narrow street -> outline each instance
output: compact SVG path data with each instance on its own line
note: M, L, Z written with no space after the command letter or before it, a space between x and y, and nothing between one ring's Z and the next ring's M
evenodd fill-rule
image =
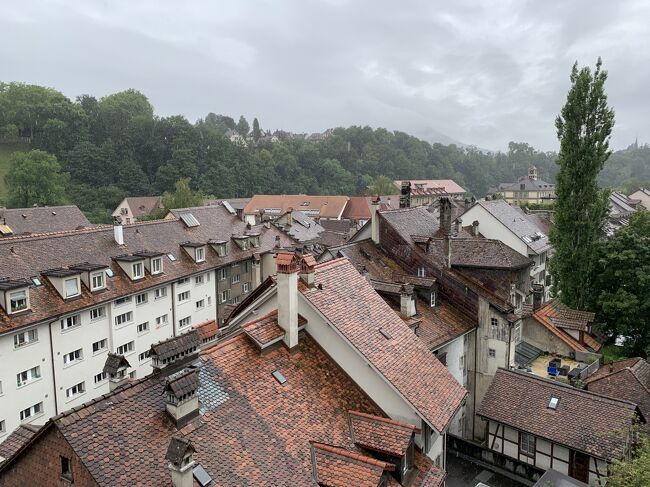
M450 452L447 456L447 470L446 487L474 487L480 482L490 487L527 487L526 484L521 483L499 474L495 473L480 466L457 456Z

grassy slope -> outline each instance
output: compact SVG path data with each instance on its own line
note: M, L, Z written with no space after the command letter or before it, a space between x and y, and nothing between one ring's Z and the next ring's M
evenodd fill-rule
M29 145L25 143L0 143L0 202L4 201L7 195L7 190L4 179L7 172L8 172L9 160L11 153L18 151L25 151L29 150Z

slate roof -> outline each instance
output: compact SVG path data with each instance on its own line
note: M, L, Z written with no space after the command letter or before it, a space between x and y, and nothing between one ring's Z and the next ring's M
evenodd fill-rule
M185 371L179 375L175 375L167 380L165 387L165 392L171 392L176 398L180 398L187 394L197 391L199 384L199 369L191 369L186 371Z
M162 208L162 201L160 196L146 196L142 197L127 197L126 200L134 218L137 218L151 214L154 210ZM119 211L119 208L115 211Z
M492 200L488 201L482 200L475 203L482 207L526 244L532 250L538 254L547 250L551 247L549 238L541 227L536 224L521 208L509 204L504 200ZM524 237L530 238L530 242L524 240ZM545 236L539 237L538 233ZM465 222L466 224L472 222Z
M413 425L356 411L349 411L349 417L351 433L352 438L355 444L367 449L384 453L398 457L404 456L413 436L419 429Z
M526 176L521 176L517 182L507 183L501 183L498 187L499 191L549 191L554 190L556 184L548 183L540 179L533 180ZM521 187L522 183L524 186L523 190Z
M28 442L39 430L41 426L37 426L29 424L22 424L16 429L0 443L0 457L6 460L11 457L21 448L28 443Z
M201 357L199 397L201 406L200 416L178 430L165 413L164 381L156 374L137 380L122 388L60 415L49 421L40 436L56 427L100 486L169 485L171 479L166 457L172 437L181 437L190 442L196 450L194 460L203 466L217 486L314 486L309 441L334 445L361 454L350 436L347 411L351 409L381 415L377 407L318 346L310 336L302 333L297 350L291 353L281 346L261 356L259 350L241 334L203 353ZM416 462L424 477L432 467L431 460L416 452ZM281 386L270 374L279 369L288 380Z
M303 195L254 195L244 209L244 214L259 214L260 209L267 209L266 214L271 216L284 214L290 208L303 211L311 212L315 212L313 216L317 216L323 218L333 218L338 219L342 214L349 199L347 196L325 196ZM273 212L267 210L273 208Z
M628 432L633 423L636 405L627 401L610 398L575 388L553 380L541 378L525 372L498 369L477 412L480 417L496 421L602 459L610 460L622 458L626 447ZM559 397L557 409L548 408L551 397Z
M439 180L407 180L411 182L412 188L416 188L416 185L422 184L426 185L426 189L438 188L442 188L446 193L450 194L461 193L466 193L465 189L458 184L454 181L450 179L441 179ZM403 181L401 180L395 180L394 182L399 189Z
M128 360L122 355L114 354L116 353L109 352L104 366L103 368L103 372L113 375L117 374L120 368L126 368L130 367Z
M494 269L521 269L529 266L533 263L531 259L522 255L509 247L499 240L492 240L480 238L451 238L451 262L452 266ZM432 252L442 254L443 243L442 239L433 239Z
M314 480L320 485L331 487L378 487L380 481L385 470L394 470L395 466L391 464L354 452L338 447L317 442L311 442L310 446L312 451Z
M159 358L160 360L169 359L177 355L192 349L198 348L201 343L200 336L196 329L192 329L186 333L173 337L151 345L151 354Z
M603 365L593 374L585 380L588 390L601 394L630 401L636 403L647 420L650 420L650 364L642 358L637 357L618 361Z
M319 235L325 231L325 229L313 219L306 215L301 211L295 210L291 212L292 224L288 226L278 224L285 232L298 242L303 243L310 242L318 239ZM286 219L286 215L280 218L282 219Z
M237 217L229 214L226 209L220 206L191 209L200 222L200 226L188 228L181 222L173 219L139 223L123 226L125 246L120 246L115 242L112 225L100 226L84 230L5 238L0 239L0 278L27 279L45 270L70 266L85 261L112 268L116 276L106 279L107 289L99 293L93 293L82 283L80 297L66 302L46 279L42 279L44 286L30 288L30 298L31 310L10 317L0 308L0 333L20 327L46 320L50 317L109 302L121 296L156 287L196 273L251 258L254 253L265 253L275 250L275 238L279 235L282 246L294 245L293 240L274 227L267 229L262 225L251 228L261 232L260 247L244 251L234 244L226 257L219 257L209 246L205 254L205 262L196 263L181 249L180 244L189 240L206 242L213 238L229 239L233 233L246 233L247 225ZM163 273L153 276L146 272L144 278L132 281L111 258L126 254L136 254L144 250L152 252L171 253L176 257L175 263L163 256Z
M7 225L13 232L13 236L28 234L55 232L73 230L82 227L88 228L93 226L77 206L71 205L65 206L40 207L5 209L4 214L4 219ZM2 222L2 218L0 218L0 225Z
M463 401L467 392L399 317L391 309L347 259L341 258L317 265L315 269L315 288L300 287L305 297L351 344L414 408L433 428L440 432L444 430ZM392 337L389 341L379 332L380 328L388 332Z

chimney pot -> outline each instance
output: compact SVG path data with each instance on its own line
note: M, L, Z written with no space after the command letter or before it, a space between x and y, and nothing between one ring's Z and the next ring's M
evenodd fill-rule
M400 292L400 311L403 316L407 318L415 315L416 313L415 301L413 293L413 286L409 284L406 284L401 287Z
M444 235L450 235L451 231L452 211L450 198L445 197L441 197L440 200L440 226L442 230Z
M533 284L533 311L536 311L541 308L543 300L544 286L540 284Z
M479 223L476 219L472 224L472 235L476 237L479 235Z
M113 218L114 236L115 242L119 245L124 245L123 229L121 219L118 215Z
M285 332L284 343L290 350L298 345L298 274L300 267L299 257L296 252L281 251L276 255L277 279L277 296L278 324Z

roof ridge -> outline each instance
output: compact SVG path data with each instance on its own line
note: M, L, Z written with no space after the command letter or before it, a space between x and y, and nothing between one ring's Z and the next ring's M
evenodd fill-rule
M315 266L315 270L323 270L337 267L349 261L346 257L340 257L325 262L319 263Z
M263 315L252 320L247 321L241 324L240 327L242 328L249 325L257 323L261 321L270 317L278 314L278 312L277 308L276 308Z
M344 448L324 443L314 441L310 441L311 446L317 449L342 456L350 459L390 470L394 469L394 465L376 459L359 453L348 450Z
M421 430L417 426L407 423L394 420L390 418L386 418L358 411L353 410L349 410L347 414L359 417L374 421L388 424L410 430L414 431Z
M555 380L544 378L524 371L504 369L500 367L497 372L501 371L522 377L526 380L533 381L539 381L562 388L566 389L567 391L577 395L592 397L597 400L610 403L622 403L636 407L639 406L635 403L627 400L615 398L601 394L576 388L568 384L564 384Z

